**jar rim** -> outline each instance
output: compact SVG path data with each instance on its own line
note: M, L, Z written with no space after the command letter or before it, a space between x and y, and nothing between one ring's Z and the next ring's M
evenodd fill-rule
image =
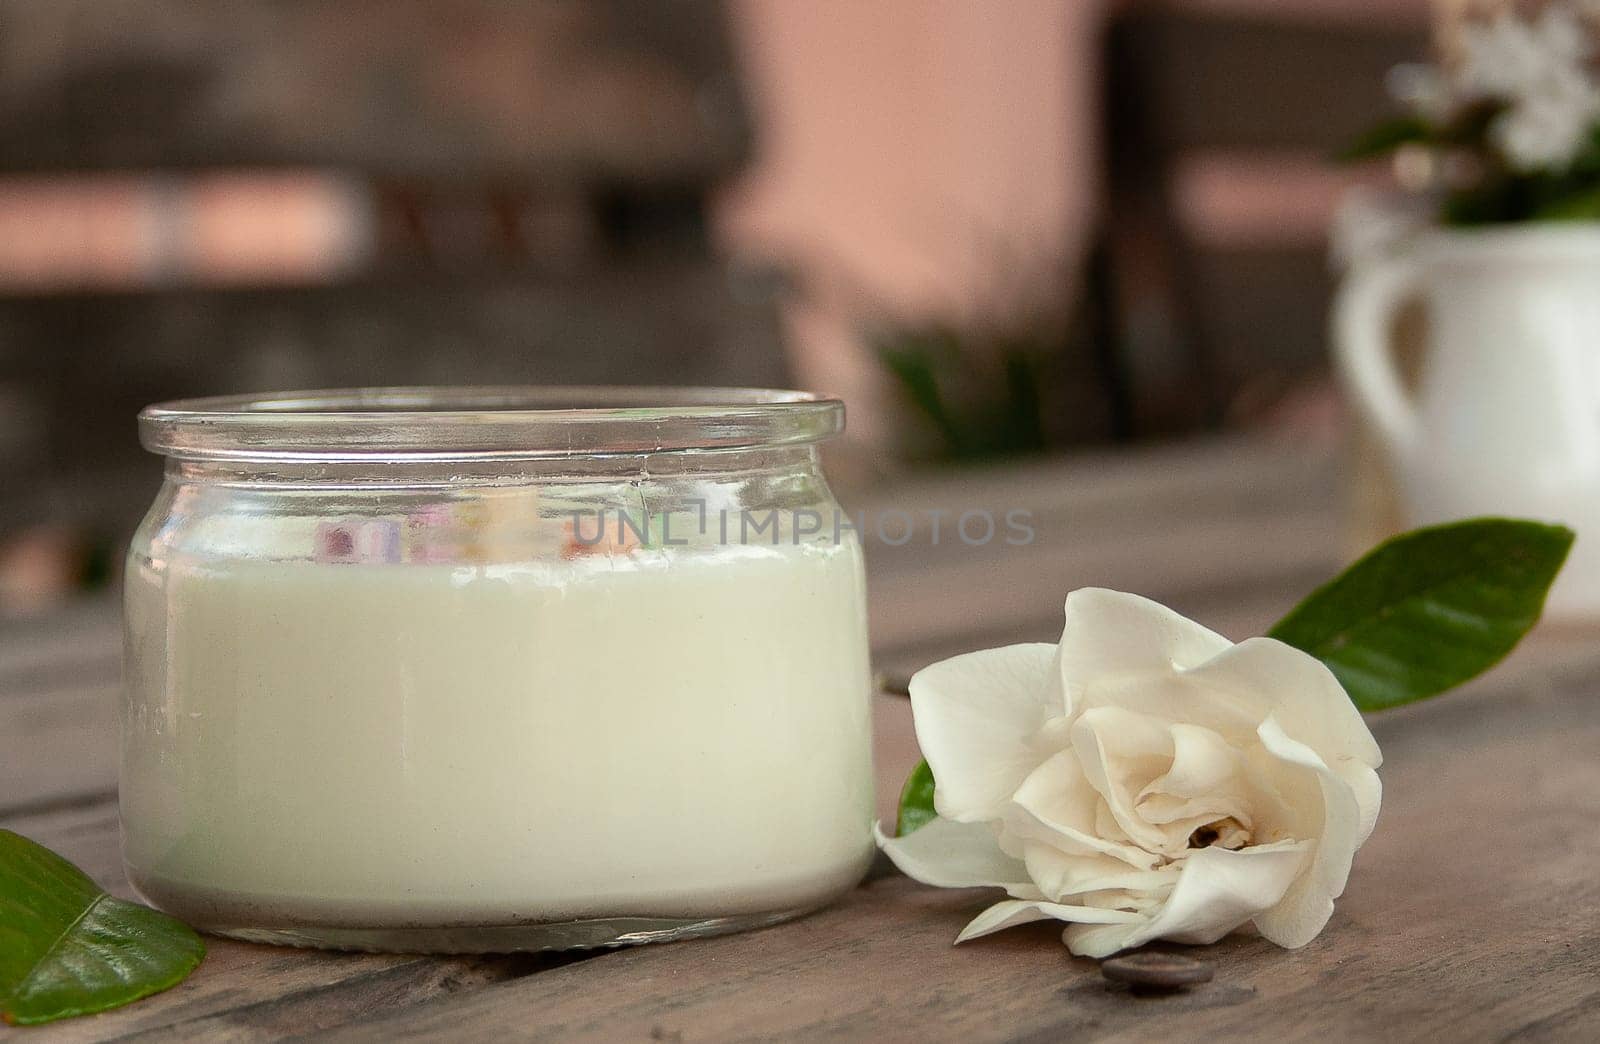
M314 390L173 400L145 407L138 416L140 440L147 449L170 457L192 460L380 461L530 459L743 450L805 445L830 438L844 429L843 401L802 391L757 388L531 385L527 386L397 387Z

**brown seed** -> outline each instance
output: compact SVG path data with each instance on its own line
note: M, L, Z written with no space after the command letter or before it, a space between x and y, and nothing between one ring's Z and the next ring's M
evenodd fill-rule
M1101 970L1105 978L1139 987L1162 989L1176 989L1192 984L1210 981L1214 975L1210 964L1188 957L1170 953L1142 951L1109 958L1101 962Z

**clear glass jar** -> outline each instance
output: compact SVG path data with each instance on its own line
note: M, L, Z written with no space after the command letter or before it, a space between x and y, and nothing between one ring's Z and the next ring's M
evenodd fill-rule
M186 401L150 407L139 416L143 444L167 457L165 485L131 545L126 578L126 669L120 805L128 876L143 897L203 930L259 941L346 948L466 952L597 946L687 937L763 925L817 908L855 885L871 858L870 688L860 545L820 473L816 444L842 429L843 405L804 394L742 389L388 389Z

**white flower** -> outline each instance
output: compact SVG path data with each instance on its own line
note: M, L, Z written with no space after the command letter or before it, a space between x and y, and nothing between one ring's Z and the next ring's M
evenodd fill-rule
M1402 63L1391 68L1384 79L1387 92L1395 101L1430 120L1439 121L1446 119L1455 103L1450 82L1436 66L1425 63Z
M1511 9L1501 9L1492 19L1467 21L1461 30L1462 62L1454 77L1458 91L1471 96L1513 98L1538 90L1547 77L1582 73L1592 48L1586 28L1570 9L1560 5L1549 5L1532 21L1524 21Z
M1594 48L1588 31L1573 10L1552 3L1534 21L1523 21L1507 9L1488 21L1470 22L1462 30L1463 60L1454 77L1456 91L1464 98L1492 98L1506 101L1509 108L1495 119L1489 134L1513 168L1526 172L1544 169L1565 170L1583 146L1600 115L1600 95L1586 66Z
M1586 80L1561 86L1553 85L1542 93L1525 97L1495 119L1490 128L1490 135L1513 169L1526 173L1546 169L1565 171L1583 147L1600 113L1600 96Z
M1073 952L1097 958L1156 939L1207 944L1252 920L1263 936L1285 947L1301 947L1322 931L1342 890L1355 852L1372 830L1380 804L1379 747L1336 679L1320 661L1277 640L1255 637L1237 645L1148 599L1099 588L1069 594L1061 643L1017 645L959 656L922 670L910 681L917 736L936 780L936 819L906 837L878 841L901 870L923 883L947 887L998 886L1013 897L987 908L960 933L957 942L1048 917L1068 921L1063 939Z

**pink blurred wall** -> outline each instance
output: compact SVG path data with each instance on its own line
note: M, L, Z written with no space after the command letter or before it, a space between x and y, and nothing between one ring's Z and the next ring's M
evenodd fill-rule
M853 434L872 443L883 440L885 381L853 334L860 315L877 304L902 311L966 314L993 298L1009 271L1075 259L1087 235L1095 197L1095 82L1099 25L1117 0L733 0L730 13L759 125L758 160L748 176L727 192L721 211L723 233L734 250L788 263L806 291L787 317L799 381L843 395L853 404ZM1200 8L1258 11L1275 17L1415 20L1426 16L1428 0L1188 0ZM1250 182L1251 200L1229 198L1226 176L1206 183L1223 186L1216 200L1198 196L1202 224L1208 207L1238 219L1259 200L1267 209L1260 228L1281 227L1272 211L1321 219L1306 201L1335 191L1313 170L1287 180L1276 201Z

